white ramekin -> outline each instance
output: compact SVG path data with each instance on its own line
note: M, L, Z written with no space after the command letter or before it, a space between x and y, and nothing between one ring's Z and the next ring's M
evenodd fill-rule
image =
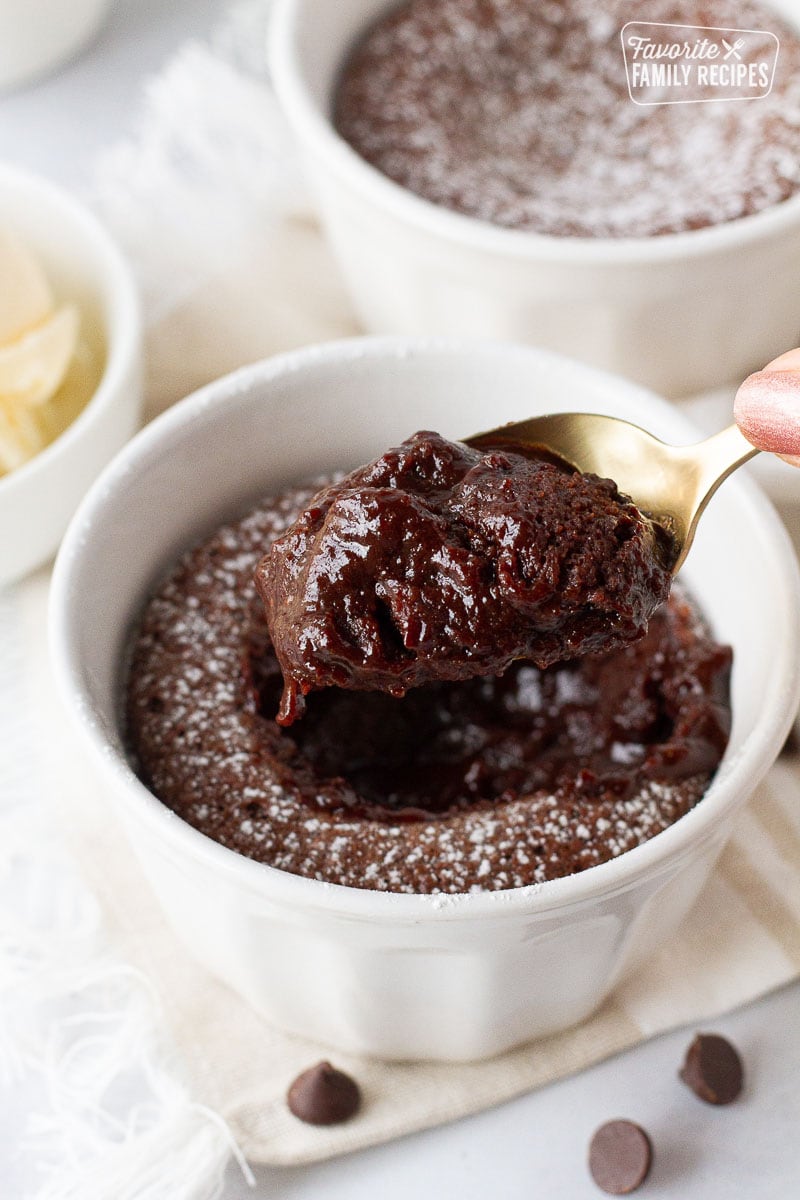
M108 11L110 0L27 0L0 0L0 89L9 89L27 84L45 75L70 59L95 35Z
M786 533L766 500L745 480L726 483L705 516L684 573L719 637L735 647L733 682L734 723L730 747L705 799L675 826L618 859L569 878L518 890L446 897L376 893L296 877L246 859L204 837L169 811L137 780L126 760L120 733L121 665L129 629L151 587L185 547L262 494L322 471L359 464L422 426L456 437L532 414L573 408L634 416L668 440L693 440L693 429L669 405L627 382L545 352L507 345L384 338L352 340L308 348L248 367L204 388L149 425L117 456L86 497L65 538L52 582L51 637L57 679L80 737L171 924L197 958L282 1028L343 1048L389 1058L471 1060L580 1021L598 1005L621 977L663 945L691 905L729 833L735 814L775 758L796 707L800 680L799 575Z
M40 257L59 301L76 300L84 318L99 325L106 358L103 375L87 406L59 437L28 462L0 479L0 586L17 579L52 556L76 507L94 478L137 428L141 406L141 340L139 302L132 275L112 239L90 211L66 192L29 172L0 164L0 224L18 233Z
M361 321L367 330L378 333L466 335L522 341L545 346L619 373L671 397L690 395L741 378L798 341L800 327L800 196L750 217L703 230L654 238L616 239L555 238L501 228L433 205L394 183L364 161L335 133L329 117L337 74L353 41L393 0L278 0L270 37L270 68L279 97L303 152L322 216ZM797 25L797 0L775 0L773 8Z

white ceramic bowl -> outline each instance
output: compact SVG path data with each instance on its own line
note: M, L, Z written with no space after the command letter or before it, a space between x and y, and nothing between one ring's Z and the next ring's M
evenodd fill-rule
M0 0L0 89L18 87L40 78L71 58L93 37L107 14L110 0L33 0Z
M446 897L379 893L316 882L260 865L216 844L171 813L137 780L126 760L120 735L120 666L131 623L158 578L187 546L262 494L321 471L360 464L421 426L457 436L540 412L574 408L640 417L655 431L673 440L691 440L693 431L670 406L631 384L545 352L503 345L359 339L301 350L248 367L201 390L155 421L126 447L95 484L70 527L57 562L52 593L52 647L59 684L79 734L169 920L196 957L284 1029L352 1050L386 1057L464 1060L485 1056L581 1020L600 1003L618 980L664 943L689 908L729 833L735 814L778 753L797 701L800 664L798 571L785 533L770 506L751 484L727 482L705 515L685 575L719 637L735 645L731 747L705 799L682 820L640 848L575 876L520 890Z
M556 238L502 228L431 204L393 182L364 161L334 130L330 121L331 98L338 72L353 41L393 0L278 0L270 38L270 68L279 98L300 144L333 248L365 329L380 333L464 335L524 341L551 348L621 374L671 397L684 396L741 378L798 341L800 329L800 196L748 218L702 230L653 238L615 239ZM796 0L775 0L773 7L796 25L799 17Z
M131 273L110 236L86 207L52 184L25 171L0 164L0 224L17 232L40 257L59 301L76 300L84 322L98 327L105 354L105 366L100 382L85 408L61 435L26 464L0 478L0 586L17 579L52 556L75 508L98 472L137 429L141 405L141 343L139 303Z

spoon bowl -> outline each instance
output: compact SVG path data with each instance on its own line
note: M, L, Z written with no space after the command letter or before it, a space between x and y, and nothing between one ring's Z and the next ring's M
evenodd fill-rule
M467 444L479 448L506 444L526 447L562 459L582 472L612 479L645 515L668 531L673 541L675 558L671 568L673 575L679 571L691 546L700 516L721 483L738 467L758 453L734 424L699 443L683 446L668 445L636 425L616 417L587 413L557 413L510 424L467 438Z

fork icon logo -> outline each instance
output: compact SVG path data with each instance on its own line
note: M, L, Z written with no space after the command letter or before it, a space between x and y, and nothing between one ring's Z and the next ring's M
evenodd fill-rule
M722 37L721 42L726 51L723 59L728 60L733 56L737 61L741 61L741 54L738 52L745 46L745 40L739 37L732 45Z

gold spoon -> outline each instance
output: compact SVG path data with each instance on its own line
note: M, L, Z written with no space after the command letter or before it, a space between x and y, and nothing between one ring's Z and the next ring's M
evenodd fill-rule
M721 483L737 468L759 452L734 425L698 443L679 447L664 443L638 426L614 417L585 413L560 413L508 424L465 440L475 448L497 447L505 443L525 446L560 458L584 473L591 473L614 480L620 492L629 496L640 511L668 530L673 539L676 558L672 567L673 576L680 569L692 543L700 516Z

